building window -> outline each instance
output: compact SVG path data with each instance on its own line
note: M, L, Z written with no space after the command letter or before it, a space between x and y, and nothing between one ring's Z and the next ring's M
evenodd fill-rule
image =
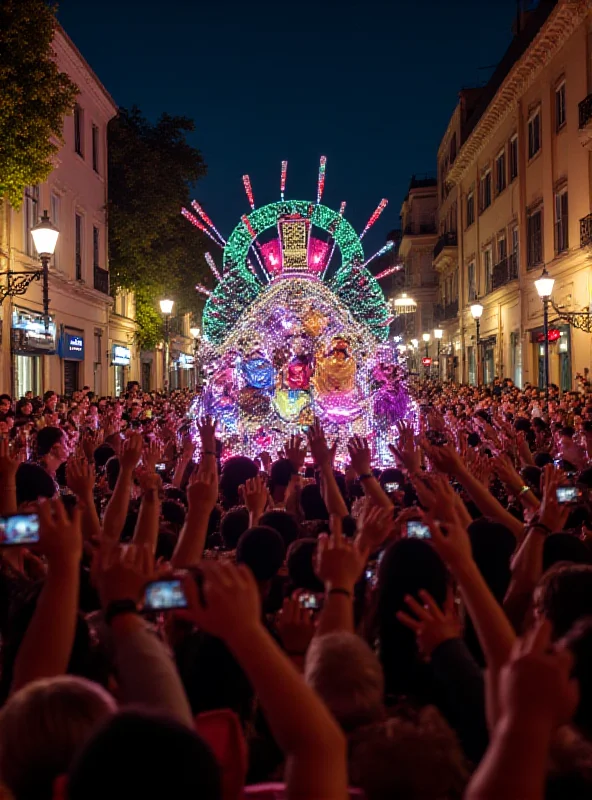
M555 247L556 253L560 253L565 252L568 248L568 194L567 189L555 194Z
M83 276L83 217L79 214L75 213L75 271L77 280L82 280Z
M497 259L498 263L504 262L507 257L507 242L505 232L498 237L497 244Z
M74 110L74 148L76 153L82 157L84 157L84 113L82 108L76 103Z
M481 211L483 211L491 205L492 199L492 179L491 170L489 169L483 173L480 184L481 192Z
M29 186L25 188L23 208L24 222L24 250L26 254L33 257L37 255L31 234L31 229L36 225L39 220L39 185Z
M50 200L51 219L54 225L59 229L60 225L60 202L61 204L60 196L54 192L52 192ZM58 267L59 259L59 237L54 253L54 266Z
M527 222L527 265L528 269L532 269L540 265L543 261L543 246L542 223L542 208L528 215Z
M100 267L100 237L99 228L93 225L93 267Z
M496 159L495 169L496 171L496 194L500 194L506 187L506 157L505 150L502 150L498 155Z
M491 246L483 250L483 262L485 286L485 292L488 293L492 291L493 264L492 263L492 250Z
M557 132L566 123L566 106L565 83L564 81L555 89L555 106L556 128Z
M470 227L474 223L475 217L474 193L472 190L467 194L466 209L467 227Z
M468 301L471 302L475 300L477 296L476 278L475 267L475 262L471 262L468 266L467 275L468 281Z
M538 111L528 120L528 156L530 160L538 153L541 147L541 126L540 111Z
M518 138L516 134L509 140L509 170L510 172L509 179L511 183L518 175Z
M95 172L99 173L99 129L97 125L93 124L92 127L92 167Z

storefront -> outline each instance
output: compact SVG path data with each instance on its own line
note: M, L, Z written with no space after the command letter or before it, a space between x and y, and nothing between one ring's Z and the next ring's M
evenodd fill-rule
M194 356L183 352L176 352L174 360L171 361L171 389L189 388L193 388L194 384Z
M51 317L47 331L43 317L35 312L15 307L12 316L11 341L11 354L13 366L13 391L15 397L20 398L30 391L37 397L44 392L43 379L43 356L56 354L56 327L54 319Z
M58 354L63 362L63 387L64 393L67 397L71 397L74 392L82 388L84 381L81 365L84 361L84 338L82 332L71 330L64 330L61 335L58 345Z
M571 355L571 331L569 325L561 325L551 324L548 331L549 353L549 382L558 385L562 392L572 390L573 386ZM544 359L545 355L544 332L542 327L531 331L531 340L535 347L535 365L537 372L537 380L539 388L544 388L545 379L544 372Z
M111 351L111 364L114 370L114 395L118 396L124 393L127 382L127 374L131 361L131 350L127 347L122 345L114 344Z
M482 374L482 380L483 384L488 385L492 384L496 376L495 359L496 337L494 336L480 341L481 370Z

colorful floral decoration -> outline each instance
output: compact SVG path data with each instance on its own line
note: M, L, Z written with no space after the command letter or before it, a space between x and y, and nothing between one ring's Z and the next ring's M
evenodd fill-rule
M191 412L194 417L209 412L220 420L226 458L236 451L254 456L264 449L274 452L290 436L319 416L330 435L339 435L338 464L346 459L345 442L353 432L369 437L379 463L389 463L387 441L392 439L394 424L407 410L407 392L401 371L396 365L398 351L388 340L391 318L381 287L367 267L375 256L365 260L361 239L344 216L345 202L337 212L321 204L325 180L326 158L321 157L316 202L285 200L287 162L282 162L281 201L256 208L250 177L242 177L251 212L244 215L224 245L221 269L208 253L211 273L222 277L207 299L203 315L202 373L206 376L205 385ZM221 246L223 240L200 204L192 204L199 217L183 209L186 218L200 229L205 224ZM378 219L387 202L383 200L370 218L362 234ZM332 264L333 255L341 257L341 264ZM378 254L392 246L389 242Z

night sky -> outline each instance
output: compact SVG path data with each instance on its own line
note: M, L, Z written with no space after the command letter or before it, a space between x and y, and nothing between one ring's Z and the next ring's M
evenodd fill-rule
M197 197L226 237L248 208L240 176L249 172L258 206L279 199L280 160L288 159L287 198L315 199L319 155L328 157L324 202L334 208L347 199L347 217L359 232L382 196L391 202L364 245L368 252L381 246L389 229L398 226L400 207L412 173L435 172L437 148L462 87L484 84L509 43L517 0L309 0L300 4L256 0L252 2L167 0L103 0L99 3L61 0L57 16L119 106L137 105L152 120L162 112L187 115L197 122L192 142L203 151L209 175L197 188Z

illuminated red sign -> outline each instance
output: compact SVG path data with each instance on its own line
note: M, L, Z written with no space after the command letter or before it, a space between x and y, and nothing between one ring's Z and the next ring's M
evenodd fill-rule
M548 332L548 338L547 336L549 342L555 342L559 340L561 336L560 330L556 329L549 329ZM544 333L537 333L536 336L536 342L544 342Z
M423 359L422 357L422 364L427 367L432 365L432 358L428 357L424 357Z

